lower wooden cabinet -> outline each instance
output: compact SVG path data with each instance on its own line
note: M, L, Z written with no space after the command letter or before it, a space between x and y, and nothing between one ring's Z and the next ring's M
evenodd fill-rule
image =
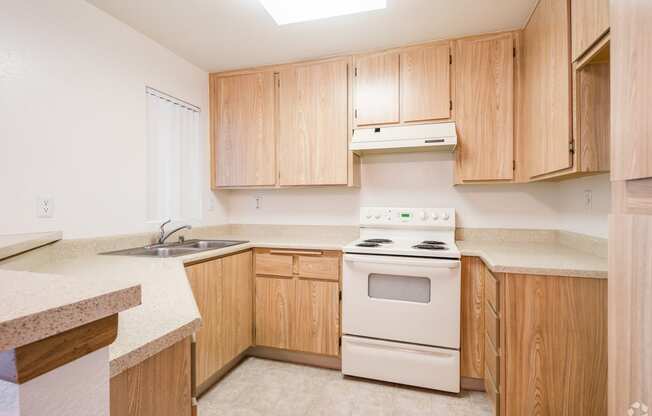
M255 345L333 356L339 356L340 322L340 285L339 281L340 269L340 252L276 250L256 249L255 320ZM279 276L291 273L291 276Z
M202 318L202 326L196 334L195 378L197 387L211 380L213 376L252 345L253 339L253 293L252 252L248 251L196 264L186 267L186 273Z
M110 416L191 416L192 401L191 394L191 359L190 338L186 338L110 379Z

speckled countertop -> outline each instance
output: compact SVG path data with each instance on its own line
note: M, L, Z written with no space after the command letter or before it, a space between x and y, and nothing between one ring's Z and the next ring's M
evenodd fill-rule
M584 252L556 242L508 242L486 241L457 241L457 245L463 256L479 256L492 271L498 273L508 273L538 275L595 278L607 278L608 263L606 258Z
M12 234L0 235L0 260L59 240L62 238L62 231L54 231L52 232L31 233L17 234Z

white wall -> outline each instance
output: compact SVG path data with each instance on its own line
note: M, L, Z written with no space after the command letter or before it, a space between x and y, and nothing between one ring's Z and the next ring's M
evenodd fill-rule
M429 152L364 156L362 160L362 187L358 189L327 188L323 189L300 189L256 191L231 191L228 201L229 221L233 223L346 224L356 224L358 220L358 206L450 207L456 207L458 226L485 228L490 227L552 229L560 228L605 237L607 232L607 214L609 210L609 183L606 175L585 179L556 183L536 183L521 185L475 185L453 186L453 156L449 153L433 153ZM584 210L584 189L593 189L593 210ZM262 197L261 209L255 209L257 196Z
M203 168L205 185L203 225L226 221L224 204L208 190L208 74L199 69L105 13L81 0L3 0L0 9L0 191L0 234L62 229L66 238L135 232L153 229L145 221L145 159L146 114L145 85L150 86L199 106L202 110L202 131L206 148ZM51 219L36 219L36 195L49 195L54 198L55 216Z

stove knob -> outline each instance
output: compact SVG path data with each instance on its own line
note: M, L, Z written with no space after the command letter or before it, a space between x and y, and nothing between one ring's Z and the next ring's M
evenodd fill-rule
M437 221L439 217L437 213L432 213L432 219L436 221L436 219Z
M450 217L448 213L444 212L446 213L442 213L442 219L446 221L449 220Z
M421 220L425 221L427 218L427 213L424 211L423 210L420 214L420 216Z
M366 216L367 219L371 219L372 217L372 213L369 211L367 211Z
M381 214L380 212L376 212L374 216L375 218L375 219L379 220L381 218Z

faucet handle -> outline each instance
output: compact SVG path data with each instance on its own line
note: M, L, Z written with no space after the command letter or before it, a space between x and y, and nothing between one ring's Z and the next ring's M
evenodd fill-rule
M170 218L167 219L167 220L163 222L160 226L161 231L163 231L166 225L172 222Z

